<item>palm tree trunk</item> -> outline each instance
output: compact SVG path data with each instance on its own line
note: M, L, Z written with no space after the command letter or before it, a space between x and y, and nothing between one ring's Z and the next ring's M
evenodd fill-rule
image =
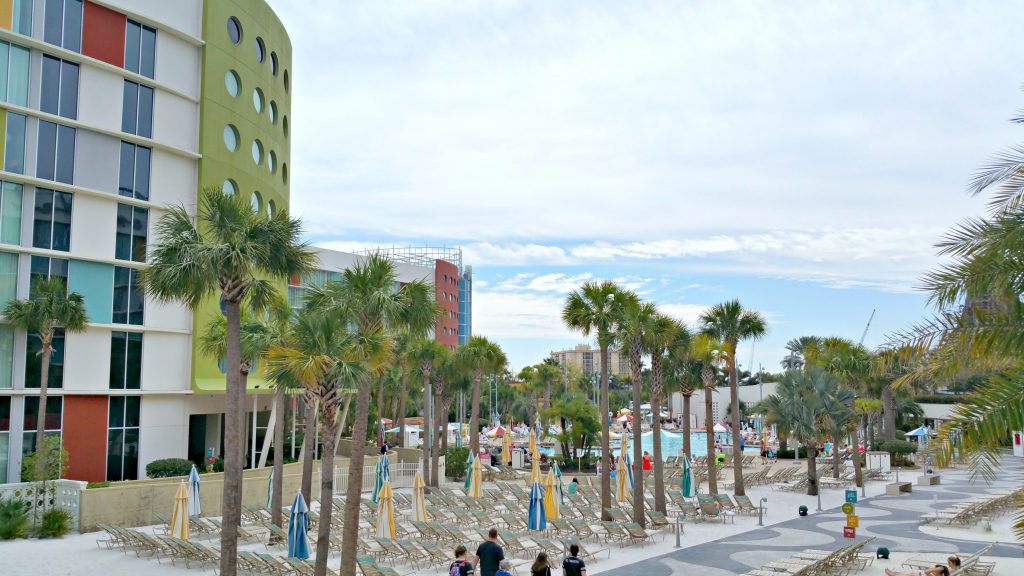
M316 544L316 558L314 566L314 576L326 576L328 558L330 546L330 533L332 525L333 506L331 505L334 489L335 432L338 426L337 415L337 387L326 394L321 405L321 411L323 418L323 451L321 458L320 506L318 525L318 534ZM361 467L355 468L350 465L349 472L350 485L353 476L362 479ZM346 532L349 527L346 522Z
M241 505L244 458L244 410L245 390L241 375L242 362L240 344L240 302L233 299L225 300L226 333L226 371L224 473L223 480L220 574L227 576L234 576L237 572L237 548L238 528L241 522Z
M641 370L641 343L639 338L634 338L630 347L630 365L632 378L633 414L634 419L632 428L633 436L633 521L645 528L646 522L644 508L644 488L642 448L641 437L642 423L640 419L642 399L641 394L642 389Z
M653 445L653 472L655 483L655 509L665 514L666 510L665 489L664 482L661 437L660 411L661 407L661 394L660 385L653 385L651 403L653 416L652 421Z
M838 479L840 475L840 470L842 463L840 457L840 452L838 442L841 432L841 430L837 427L832 428L832 452L833 466L832 475L834 479Z
M425 365L421 365L421 370L423 374L423 400L424 404L422 433L423 437L421 445L424 453L423 464L423 471L424 481L426 486L432 486L430 471L431 471L430 460L427 456L429 442L431 441L433 435L431 432L431 417L430 369Z
M685 454L688 458L691 457L690 422L691 404L690 406L691 398L690 393L683 396L683 449Z
M378 379L377 396L376 394L377 413L375 431L380 423L380 419L384 418L385 400L384 396L385 392L385 375L381 375Z
M853 431L852 458L854 467L855 479L855 484L858 488L863 486L863 474L860 449L860 439L857 431ZM865 433L865 440L866 438L866 431Z
M884 437L886 441L890 441L895 440L895 419L895 406L892 387L890 383L886 383L882 388L884 423Z
M283 485L284 443L284 429L286 422L285 387L278 384L275 397L277 420L274 427L274 436L273 443L274 447L273 474L271 506L272 523L278 527L282 527Z
M39 452L42 448L45 431L46 408L48 391L48 380L50 360L52 353L52 331L48 336L40 332L41 346L41 361L39 395L39 402L37 412L37 417L35 443L35 452ZM46 458L37 456L35 474L38 481L46 480Z
M364 464L364 455L367 436L367 420L370 397L370 390L369 386L364 385L359 387L356 402L356 411L352 435L352 448L350 458L350 468L344 513L344 528L341 554L342 558L340 576L356 576L356 560L359 530L360 499L362 488L362 472Z
M405 371L403 369L401 381L401 390L399 396L399 404L397 417L397 421L399 429L399 437L397 445L406 447L405 441L406 433L406 405L408 394L408 385Z
M807 456L807 466L808 482L807 495L815 496L818 495L819 490L817 478L816 463L816 459L818 451L816 443L806 442Z
M733 451L732 458L734 473L734 496L746 495L743 482L742 451L740 447L740 439L741 435L739 413L738 387L735 361L735 344L729 346L729 378L731 401L732 437Z
M316 440L316 430L318 402L311 394L305 394L305 405L304 434L301 458L302 466L301 491L306 502L311 503L312 474Z
M601 429L601 477L600 481L601 491L602 520L610 521L612 516L607 512L611 507L610 459L609 424L608 420L609 404L609 381L608 358L608 345L603 343L600 347L601 361L600 380L600 412L599 416Z
M479 415L482 374L474 374L471 396L469 428L470 428L470 451L474 456L479 455Z
M707 456L707 467L709 490L709 494L713 495L718 493L717 482L717 474L714 444L713 400L712 395L714 391L713 382L713 374L710 366L706 364L702 370L702 377L705 387L705 429Z
M430 467L431 469L431 481L429 485L433 487L438 487L440 478L438 472L439 467L440 445L440 437L437 431L443 421L447 420L446 413L442 421L441 406L441 395L439 389L435 387L434 392L435 413L433 421L431 423L432 428L431 457Z

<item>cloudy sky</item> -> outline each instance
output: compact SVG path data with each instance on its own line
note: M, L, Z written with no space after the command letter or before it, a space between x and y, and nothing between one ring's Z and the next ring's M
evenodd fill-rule
M972 172L994 152L1021 139L1022 130L1006 121L1024 102L1024 45L1018 36L1024 5L1013 2L942 2L514 1L339 2L335 0L269 0L291 33L294 52L292 207L305 223L309 241L343 250L381 245L461 245L475 273L474 332L497 339L508 351L515 369L541 360L551 350L587 341L559 324L559 311L566 294L585 280L613 278L691 324L705 306L736 297L768 317L770 334L753 348L741 349L741 363L777 370L787 339L807 334L860 337L873 308L878 310L864 343L874 346L928 312L926 297L914 289L922 273L935 264L933 244L959 219L984 212L984 201L963 192Z

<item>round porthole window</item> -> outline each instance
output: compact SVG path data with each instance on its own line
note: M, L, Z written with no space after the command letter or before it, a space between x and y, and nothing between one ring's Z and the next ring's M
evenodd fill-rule
M277 117L278 111L276 103L277 102L271 101L269 107L268 112L270 121L272 124L276 124Z
M268 219L272 219L276 211L276 206L273 200L267 201L267 215Z
M283 163L281 168L282 176L283 183L286 185L288 184L288 171L287 164Z
M237 18L231 16L227 21L227 33L232 43L237 44L240 42L242 35L242 31L241 26Z
M256 58L258 62L263 63L265 60L265 45L261 37L257 37L254 42L254 49Z
M239 135L237 129L232 125L229 124L224 127L223 134L224 143L227 149L232 152L236 151L238 147Z
M289 127L288 118L286 115L282 117L282 126L284 135L287 139L289 132Z
M286 69L283 73L283 81L285 92L288 93L290 89L289 74L287 70Z
M262 200L261 195L257 192L253 192L251 199L251 208L254 213L258 213L262 206Z
M272 75L277 76L278 72L278 57L275 52L271 52L271 69Z
M233 196L237 194L237 184L231 179L226 179L222 185L222 191L226 194Z
M260 165L263 160L264 149L262 143L258 139L253 141L251 149L253 159L255 164Z
M254 108L258 115L259 114L262 113L265 101L263 93L261 89L257 88L253 90L252 98Z
M233 70L228 70L225 75L225 84L226 90L231 97L237 97L239 93L241 83L238 74Z
M277 160L276 155L274 151L270 151L267 156L267 165L268 169L271 174L275 173L277 168Z

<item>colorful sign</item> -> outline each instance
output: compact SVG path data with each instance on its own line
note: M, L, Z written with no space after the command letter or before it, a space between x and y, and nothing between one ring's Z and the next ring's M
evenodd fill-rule
M856 527L843 527L843 534L844 538L851 539L856 538Z
M847 515L846 526L848 528L855 528L859 526L859 517L855 515Z
M857 490L845 490L845 501L848 503L857 503L858 499L857 498Z
M848 516L853 514L854 512L854 506L853 504L846 502L848 503L844 503L841 507L842 512Z

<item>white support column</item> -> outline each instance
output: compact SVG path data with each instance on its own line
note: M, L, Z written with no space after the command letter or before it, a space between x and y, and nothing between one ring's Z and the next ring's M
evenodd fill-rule
M256 445L257 423L257 396L253 394L253 406L251 424L251 447L250 468L256 468Z
M265 467L268 453L273 440L276 423L276 412L277 408L276 395L274 401L273 401L268 423L265 429L265 435L259 459L259 468ZM281 447L274 446L275 450L281 449Z

